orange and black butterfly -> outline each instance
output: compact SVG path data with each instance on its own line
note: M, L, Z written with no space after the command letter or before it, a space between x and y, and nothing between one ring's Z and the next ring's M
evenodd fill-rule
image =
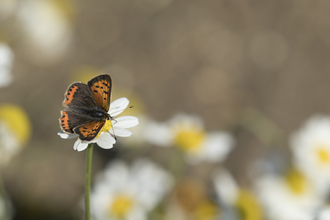
M61 111L61 116L59 120L60 126L64 132L79 135L79 139L85 141L92 141L98 134L100 132L106 121L111 119L111 117L108 113L110 105L112 82L110 75L106 74L102 74L93 78L86 84L79 82L75 82L70 85L64 95L65 97L63 102L64 110Z

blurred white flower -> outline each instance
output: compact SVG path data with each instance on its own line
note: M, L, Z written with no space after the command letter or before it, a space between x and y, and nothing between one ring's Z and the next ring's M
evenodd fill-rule
M320 211L317 218L314 220L329 220L330 218L330 206L328 205L324 207L320 210Z
M18 106L9 104L5 104L0 106L0 166L4 166L9 163L9 162L17 153L21 151L29 139L31 134L31 124L29 119L26 113L23 109Z
M0 121L0 160L2 165L6 164L10 161L12 157L18 153L22 147L17 138L13 133L8 127L5 123L1 123Z
M67 15L72 9L70 8L69 1L46 0L25 0L20 2L17 12L17 18L23 32L22 41L29 54L29 58L38 63L51 63L58 60L64 56L67 51L72 40L72 27L71 22Z
M296 171L292 170L285 179L271 174L268 174L256 180L256 189L261 202L264 207L265 214L269 220L315 220L314 216L317 209L322 203L320 199L314 192L304 177Z
M214 175L214 184L215 188L218 198L224 202L225 203L231 205L235 204L236 201L238 197L239 189L237 183L229 172L223 169L219 169Z
M313 186L318 192L320 196L326 196L329 191L330 183L330 117L326 116L322 116L318 115L320 116L315 116L309 119L301 129L293 134L290 142L293 153L294 163L301 173L306 176L313 185Z
M123 161L115 161L109 164L104 173L100 174L97 179L93 190L91 194L91 200L92 214L96 220L105 220L109 219L114 220L147 220L147 213L153 209L162 199L170 189L173 183L172 177L165 171L150 161L145 159L139 159L132 164L131 169Z
M131 132L125 128L130 128L135 126L139 124L138 118L131 116L125 116L113 118L123 112L127 107L130 101L124 97L113 101L110 105L110 107L108 112L112 118L111 120L107 120L105 124L97 137L90 141L83 141L79 139L75 142L73 148L78 151L82 151L87 148L89 143L97 143L98 146L104 149L111 149L116 142L116 139L112 136L119 137L127 137L131 136L132 132ZM61 138L65 139L69 139L78 137L78 134L71 134L61 131L57 133Z
M216 193L218 199L222 205L222 218L227 219L227 218L231 219L254 220L262 220L263 216L262 209L258 201L256 196L250 190L239 187L232 175L228 171L224 169L219 169L214 173L213 180Z
M0 88L3 87L7 86L11 83L13 79L11 71L12 71L13 62L14 58L14 55L11 49L8 45L4 43L0 43Z
M185 151L187 157L190 162L195 163L203 161L216 162L220 162L224 160L232 149L235 141L232 135L226 132L215 131L207 133L204 128L202 120L199 117L182 114L178 114L168 122L164 123L153 122L151 121L145 125L145 136L146 140L153 144L166 147L169 146L178 146L184 153Z

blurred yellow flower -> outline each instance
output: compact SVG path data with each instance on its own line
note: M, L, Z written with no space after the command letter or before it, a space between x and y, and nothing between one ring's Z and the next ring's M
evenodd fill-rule
M147 114L146 113L146 109L145 104L144 104L142 99L133 91L127 90L122 88L118 88L117 90L116 88L116 92L117 93L113 94L113 98L120 97L130 97L131 102L133 107L135 108L130 109L130 111L126 112L126 114L143 115Z
M148 120L148 116L146 114L146 109L145 105L142 100L134 91L120 87L120 88L116 87L116 91L117 92L113 93L112 99L114 100L118 97L129 97L130 99L130 106L134 106L128 110L123 112L122 115L126 116L127 115L134 115L139 118L139 126L137 127L133 127L131 130L133 134L130 138L124 139L121 140L124 145L129 147L133 147L135 149L139 147L146 147L145 143L146 143L143 135L144 127L145 127Z
M134 204L134 199L130 196L126 195L122 193L123 194L119 194L114 197L113 200L112 204L110 204L109 210L109 214L110 216L114 216L119 219L123 219L130 211L132 208Z
M255 195L253 194L248 190L244 189L240 189L238 193L238 197L236 203L236 205L239 210L241 215L242 215L242 219L247 220L262 220L263 218L262 209Z
M27 115L25 111L20 107L15 105L10 104L0 105L0 121L6 124L11 131L15 134L21 144L26 144L30 138L32 129L30 120Z
M103 173L100 173L95 184L94 189L91 194L91 200L92 212L95 220L147 220L148 214L150 212L161 202L163 198L171 188L173 180L170 174L149 160L141 158L133 162L131 166L129 166L124 162L119 160L113 161L107 166Z
M178 114L168 121L169 122L161 123L155 122L150 120L146 123L144 131L144 137L149 143L164 147L175 146L181 149L190 163L198 163L203 161L214 162L222 162L233 148L235 143L235 139L230 133L219 131L206 132L201 117L184 114Z
M188 129L184 128L178 129L179 130L176 134L174 138L174 143L180 148L185 151L192 152L198 152L199 149L200 151L200 147L201 147L206 135L205 132L200 129L192 127L193 128Z
M293 155L293 162L297 170L308 179L312 186L318 193L320 197L326 197L330 191L330 117L323 115L315 115L306 121L302 128L293 133L290 140L290 145Z
M16 155L28 141L30 137L31 133L31 125L30 121L28 117L23 109L17 106L9 104L0 106L0 162L1 166L6 165L10 161L12 157Z
M218 200L225 204L224 207L230 207L237 208L237 213L240 219L247 220L263 220L263 215L261 206L258 201L256 196L250 190L239 187L234 178L227 170L223 169L219 169L214 175L214 182L216 193L218 197Z
M322 145L324 144L318 144L320 145L316 146L317 150L316 151L317 157L319 162L323 164L329 164L330 162L330 153L328 149L327 150L327 146Z
M218 207L213 203L210 201L206 200L204 201L196 207L196 209L193 215L195 220L211 220L216 219L216 216L219 215L220 211Z
M71 77L70 82L73 81L79 81L85 83L86 83L92 78L102 73L101 71L96 68L88 66L83 66L74 71L74 72Z
M73 3L72 0L55 0L54 2L53 0L55 7L56 7L61 11L68 21L72 23L75 19L75 8Z
M297 194L301 194L305 192L307 189L308 185L307 180L299 171L295 169L290 169L286 176L286 180L288 185L292 191L293 192Z
M259 200L263 206L265 215L267 219L276 220L290 220L294 219L305 220L313 219L316 213L315 211L322 206L323 199L316 194L314 189L308 184L305 184L303 176L295 171L290 171L287 177L283 178L283 177L270 174L266 174L258 179L256 181L256 188L258 195Z

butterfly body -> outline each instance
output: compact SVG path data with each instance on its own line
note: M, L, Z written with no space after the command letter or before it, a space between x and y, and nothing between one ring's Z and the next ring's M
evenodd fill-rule
M87 141L93 140L98 134L100 132L106 121L112 119L108 113L110 105L112 82L110 75L106 74L102 74L93 78L86 84L79 82L72 83L68 88L64 95L64 99L63 103L64 109L61 113L61 116L59 120L61 129L67 133L74 133L79 135L79 139Z
M92 121L101 121L101 120L105 121L110 119L111 118L109 114L105 111L103 109L97 108L73 108L75 107L68 109L63 109L66 110L70 110L75 112L75 113L88 116Z

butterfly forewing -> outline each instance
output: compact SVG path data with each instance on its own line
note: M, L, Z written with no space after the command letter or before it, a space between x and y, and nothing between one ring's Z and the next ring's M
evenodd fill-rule
M64 95L65 97L63 103L65 107L91 107L96 105L94 98L89 88L86 84L78 82L75 82L70 85Z
M62 130L68 133L74 133L73 129L78 126L84 125L89 123L92 122L88 115L86 115L78 114L68 109L61 111L61 116L59 120L60 126Z
M76 127L73 129L74 133L75 133L79 135L79 139L85 141L90 141L94 139L98 134L103 126L104 126L105 122L106 121L99 121L97 122L92 122L88 124Z
M112 81L110 75L104 74L95 77L88 82L88 86L93 96L96 103L96 105L100 106L104 111L108 112L110 104L111 93L112 85Z

